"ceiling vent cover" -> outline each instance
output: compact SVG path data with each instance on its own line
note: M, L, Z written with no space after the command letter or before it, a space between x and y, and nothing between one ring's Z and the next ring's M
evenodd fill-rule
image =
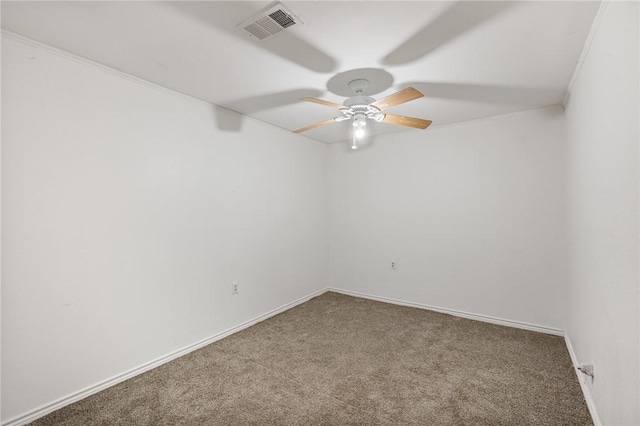
M255 16L245 21L237 26L248 33L250 36L262 41L272 37L286 29L290 28L296 25L300 25L303 23L298 18L289 11L280 3L276 3L275 5Z

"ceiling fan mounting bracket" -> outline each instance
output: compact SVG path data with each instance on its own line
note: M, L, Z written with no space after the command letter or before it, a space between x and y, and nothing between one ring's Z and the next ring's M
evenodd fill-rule
M365 79L357 79L350 81L348 84L351 89L358 95L360 95L364 93L369 86L369 81Z

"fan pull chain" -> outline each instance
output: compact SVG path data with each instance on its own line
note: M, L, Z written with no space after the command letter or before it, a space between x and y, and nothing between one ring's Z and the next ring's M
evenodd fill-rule
M356 132L357 128L355 127L353 127L353 134L352 147L351 145L352 150L356 150L357 149L356 140Z

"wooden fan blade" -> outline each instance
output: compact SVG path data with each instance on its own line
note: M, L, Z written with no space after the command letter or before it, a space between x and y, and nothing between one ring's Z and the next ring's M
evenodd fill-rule
M386 114L384 119L381 121L390 124L398 125L422 129L426 129L433 121L416 118L396 115L390 114Z
M381 110L381 111L416 99L420 98L424 96L421 92L411 87L395 93L375 102L371 105Z
M347 108L343 105L342 105L328 101L316 98L310 97L305 97L300 99L302 100L319 104L330 107L336 109L342 109Z
M291 132L295 133L299 133L303 132L322 126L330 124L334 122L335 122L335 117L331 119L327 120L310 125L293 131Z

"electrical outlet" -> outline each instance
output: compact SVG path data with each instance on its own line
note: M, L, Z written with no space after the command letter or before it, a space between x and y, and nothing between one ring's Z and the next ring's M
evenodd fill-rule
M393 260L391 262L391 268L392 270L396 270L397 268L397 261Z
M594 377L594 368L592 364L580 364L580 367L578 368L581 372L587 376Z
M582 374L582 379L583 383L585 383L589 389L592 389L595 375L594 372L594 366L591 364L579 364L581 365L577 368Z
M232 282L232 295L237 295L238 293L238 288L239 284L238 282L234 282L233 284Z

